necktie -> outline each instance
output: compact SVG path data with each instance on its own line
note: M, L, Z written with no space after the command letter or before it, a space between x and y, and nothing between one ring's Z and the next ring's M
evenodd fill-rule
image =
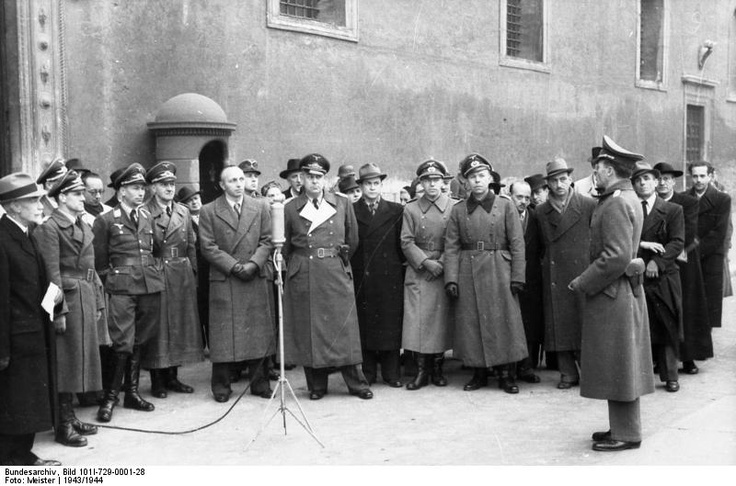
M135 209L132 209L130 213L130 218L137 229L138 226L138 218L137 213Z
M81 215L76 218L76 223L75 221L76 226L83 230L84 228L82 216Z
M314 198L312 201L313 204L316 209L319 209L319 202L317 198Z
M372 215L375 215L377 207L377 203L376 202L369 204L370 210Z
M170 206L167 206L166 209L166 213L168 217L171 217L172 211Z
M234 205L234 209L238 217L240 216L240 205L241 204L237 203L235 204Z
M648 214L647 207L647 201L642 201L642 206L644 218L646 218Z

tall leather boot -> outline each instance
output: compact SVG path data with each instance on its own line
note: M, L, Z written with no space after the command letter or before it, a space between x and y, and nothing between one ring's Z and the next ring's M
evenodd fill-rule
M151 387L151 393L153 397L162 399L167 397L166 384L166 374L168 373L168 369L150 369Z
M125 397L123 403L123 407L148 412L153 411L155 408L153 404L144 400L139 394L140 363L140 348L134 345L133 352L129 358L125 371Z
M104 395L98 411L97 419L101 422L110 422L113 414L113 410L118 401L118 396L121 390L126 369L126 365L129 359L129 353L112 353L109 357L111 361L110 368L111 372L109 376L108 388L104 389Z
M179 393L193 393L194 389L190 386L183 383L178 380L178 367L172 366L165 370L166 381L165 385L166 389Z
M436 386L442 387L447 386L447 381L443 374L444 353L440 353L432 355L432 365L433 363L431 381Z
M499 388L503 389L506 393L515 394L519 392L518 384L516 386L515 380L509 370L509 366L504 365L498 368L498 384Z
M406 388L408 390L417 390L429 384L429 379L430 365L429 360L431 355L416 353L414 353L417 367L417 375L411 382L407 383Z
M55 441L63 445L73 447L82 447L87 445L87 440L76 432L72 424L73 417L74 417L72 405L73 395L70 393L58 393L59 419L59 424L55 431Z

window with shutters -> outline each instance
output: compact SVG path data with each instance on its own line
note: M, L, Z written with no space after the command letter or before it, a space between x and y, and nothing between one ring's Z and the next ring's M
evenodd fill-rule
M686 112L686 159L688 163L704 160L705 136L705 107L701 106L688 104Z
M547 72L546 55L547 46L546 37L546 0L501 0L500 5L500 17L501 49L500 64L504 66L524 68Z
M666 77L666 71L668 27L667 12L667 0L639 0L639 17L637 63L637 76L636 85L640 87L664 90Z
M267 27L330 37L357 42L358 36L357 16L358 0L267 0L268 4L267 19Z

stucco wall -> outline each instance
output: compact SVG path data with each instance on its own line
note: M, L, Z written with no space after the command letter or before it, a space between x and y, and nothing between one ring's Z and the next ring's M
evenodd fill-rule
M557 0L548 2L549 74L499 66L499 13L497 3L480 0L363 0L359 2L359 43L266 28L266 0L105 1L68 1L66 6L70 153L98 167L104 176L115 168L136 161L149 165L154 159L153 139L146 127L161 103L182 92L198 92L218 102L237 127L230 140L232 162L255 157L263 168L262 181L278 177L288 158L319 151L334 164L375 162L397 179L409 180L419 162L430 156L445 160L453 171L462 156L474 150L488 156L502 176L543 172L545 161L562 155L582 176L590 150L606 132L627 148L644 153L651 161L666 160L683 163L684 107L682 74L701 75L721 83L714 88L711 159L717 164L732 164L736 157L736 103L727 102L729 30L734 22L734 0L670 0L666 91L635 88L637 33L637 0ZM718 43L703 72L697 69L697 48L707 38Z

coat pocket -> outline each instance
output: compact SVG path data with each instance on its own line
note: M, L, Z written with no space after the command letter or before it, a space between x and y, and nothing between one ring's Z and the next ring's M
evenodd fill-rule
M123 267L116 267L109 272L106 281L106 290L110 293L124 292L129 290L132 286L133 280L131 275L132 267L127 266Z

